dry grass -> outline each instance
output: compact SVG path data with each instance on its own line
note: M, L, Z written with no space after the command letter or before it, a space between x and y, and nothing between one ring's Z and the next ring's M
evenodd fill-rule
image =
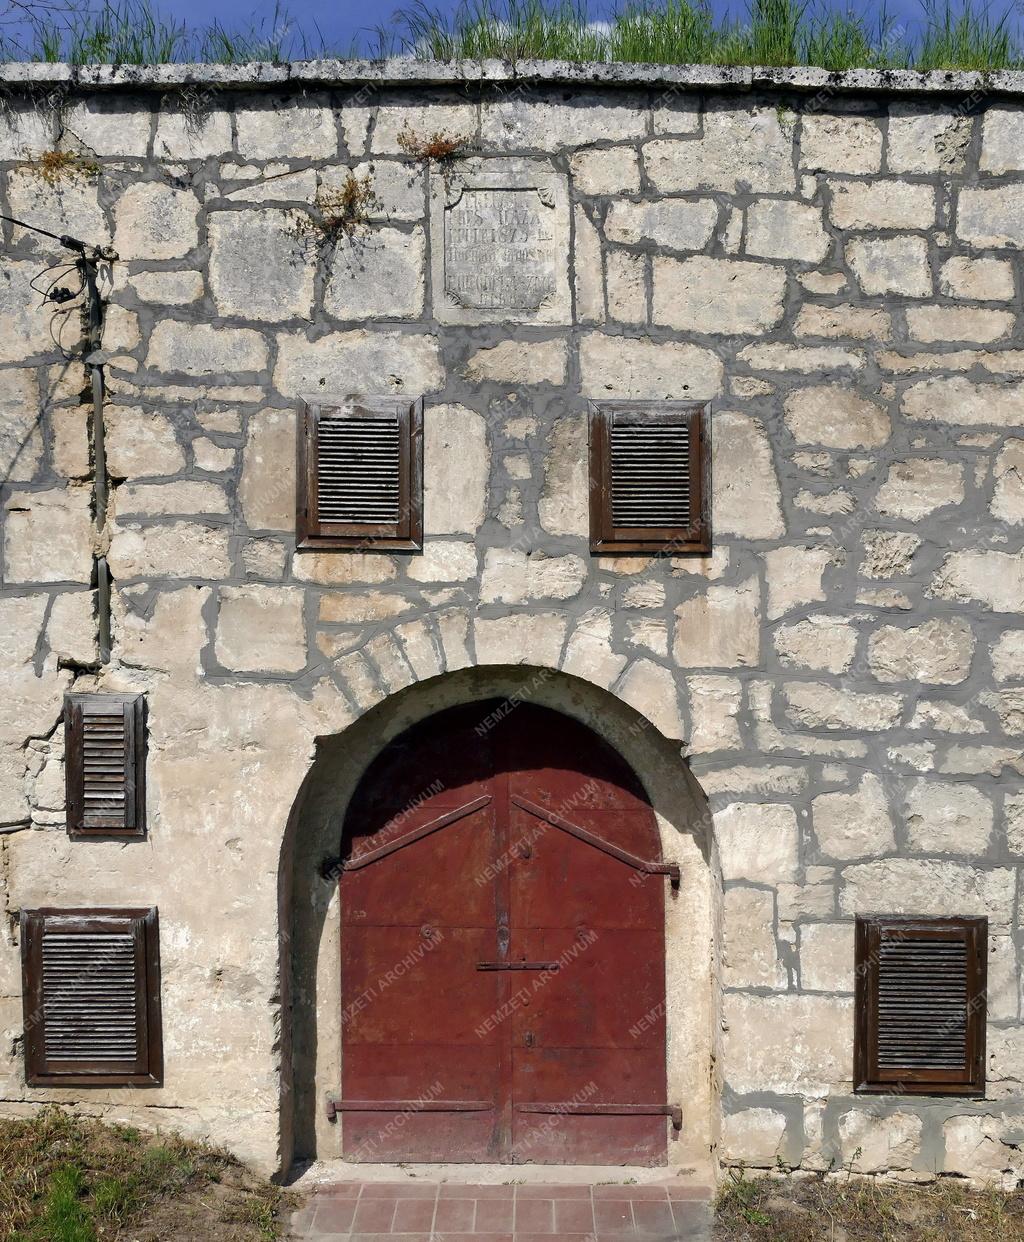
M719 1197L713 1238L718 1242L977 1242L1024 1242L1024 1194L994 1190L974 1191L952 1179L911 1187L840 1176L805 1180L765 1178L730 1181Z
M350 172L338 190L321 190L314 201L310 214L301 216L296 223L294 231L298 239L320 245L332 244L366 226L373 214L380 211L383 205L376 193L370 175L358 178Z
M53 1107L28 1120L0 1120L0 1242L171 1242L202 1238L211 1242L253 1242L280 1237L277 1218L288 1198L276 1187L257 1178L227 1153L173 1136L151 1136L125 1126L108 1126Z
M43 153L33 166L37 174L51 186L63 181L94 176L99 174L101 166L76 152L51 150Z
M447 131L435 131L429 135L419 135L406 122L397 135L397 142L404 153L415 159L440 163L449 163L466 154L472 146L472 141L469 137L453 134Z

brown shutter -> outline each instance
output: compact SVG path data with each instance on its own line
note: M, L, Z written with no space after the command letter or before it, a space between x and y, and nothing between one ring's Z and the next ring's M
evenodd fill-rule
M40 910L22 911L21 922L26 1070L28 1085L139 1085L160 1083L162 1076L162 1050L157 909Z
M348 549L416 550L422 547L422 399L413 402L387 397L355 398L341 405L305 405L299 433L297 536L299 549Z
M65 699L65 763L68 831L75 836L142 837L145 833L145 699L140 695L94 694L68 694Z
M707 405L688 402L594 402L590 403L591 550L601 553L707 553L710 549L709 497L710 423Z
M931 1095L983 1095L985 1087L985 997L987 966L987 919L902 919L858 918L856 928L855 1088L863 1092L896 1092Z

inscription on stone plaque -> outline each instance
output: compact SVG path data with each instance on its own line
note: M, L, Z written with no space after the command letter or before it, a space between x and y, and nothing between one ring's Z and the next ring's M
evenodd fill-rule
M445 294L451 305L467 309L537 311L557 295L554 210L550 193L544 190L521 188L511 189L465 188L446 205L444 234Z

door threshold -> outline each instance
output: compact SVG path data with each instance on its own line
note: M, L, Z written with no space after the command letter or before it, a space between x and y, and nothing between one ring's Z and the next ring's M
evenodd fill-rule
M288 1185L304 1192L312 1192L319 1187L348 1182L371 1183L446 1183L478 1185L549 1184L561 1185L661 1185L692 1189L694 1198L709 1197L714 1179L710 1165L703 1169L681 1165L641 1166L558 1165L538 1164L354 1163L341 1160L321 1160L293 1167Z

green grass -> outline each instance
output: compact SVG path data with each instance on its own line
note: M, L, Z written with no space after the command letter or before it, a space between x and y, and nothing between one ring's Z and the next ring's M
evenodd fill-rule
M992 70L1024 67L1024 48L1014 10L989 7L985 0L921 0L920 20L907 27L899 26L881 9L850 2L838 8L833 0L749 0L745 15L716 18L705 0L626 0L611 21L596 24L588 17L585 0L465 0L453 15L430 7L428 0L415 0L386 27L380 27L364 51L376 56L409 55L424 59L560 59L581 61L783 67L809 65L835 70L858 68L964 69ZM156 0L67 0L66 6L32 8L18 40L0 35L0 59L56 62L136 64L179 62L237 63L355 56L357 50L331 47L318 30L304 31L278 6L265 19L235 30L217 22L206 28L189 28L165 16Z

